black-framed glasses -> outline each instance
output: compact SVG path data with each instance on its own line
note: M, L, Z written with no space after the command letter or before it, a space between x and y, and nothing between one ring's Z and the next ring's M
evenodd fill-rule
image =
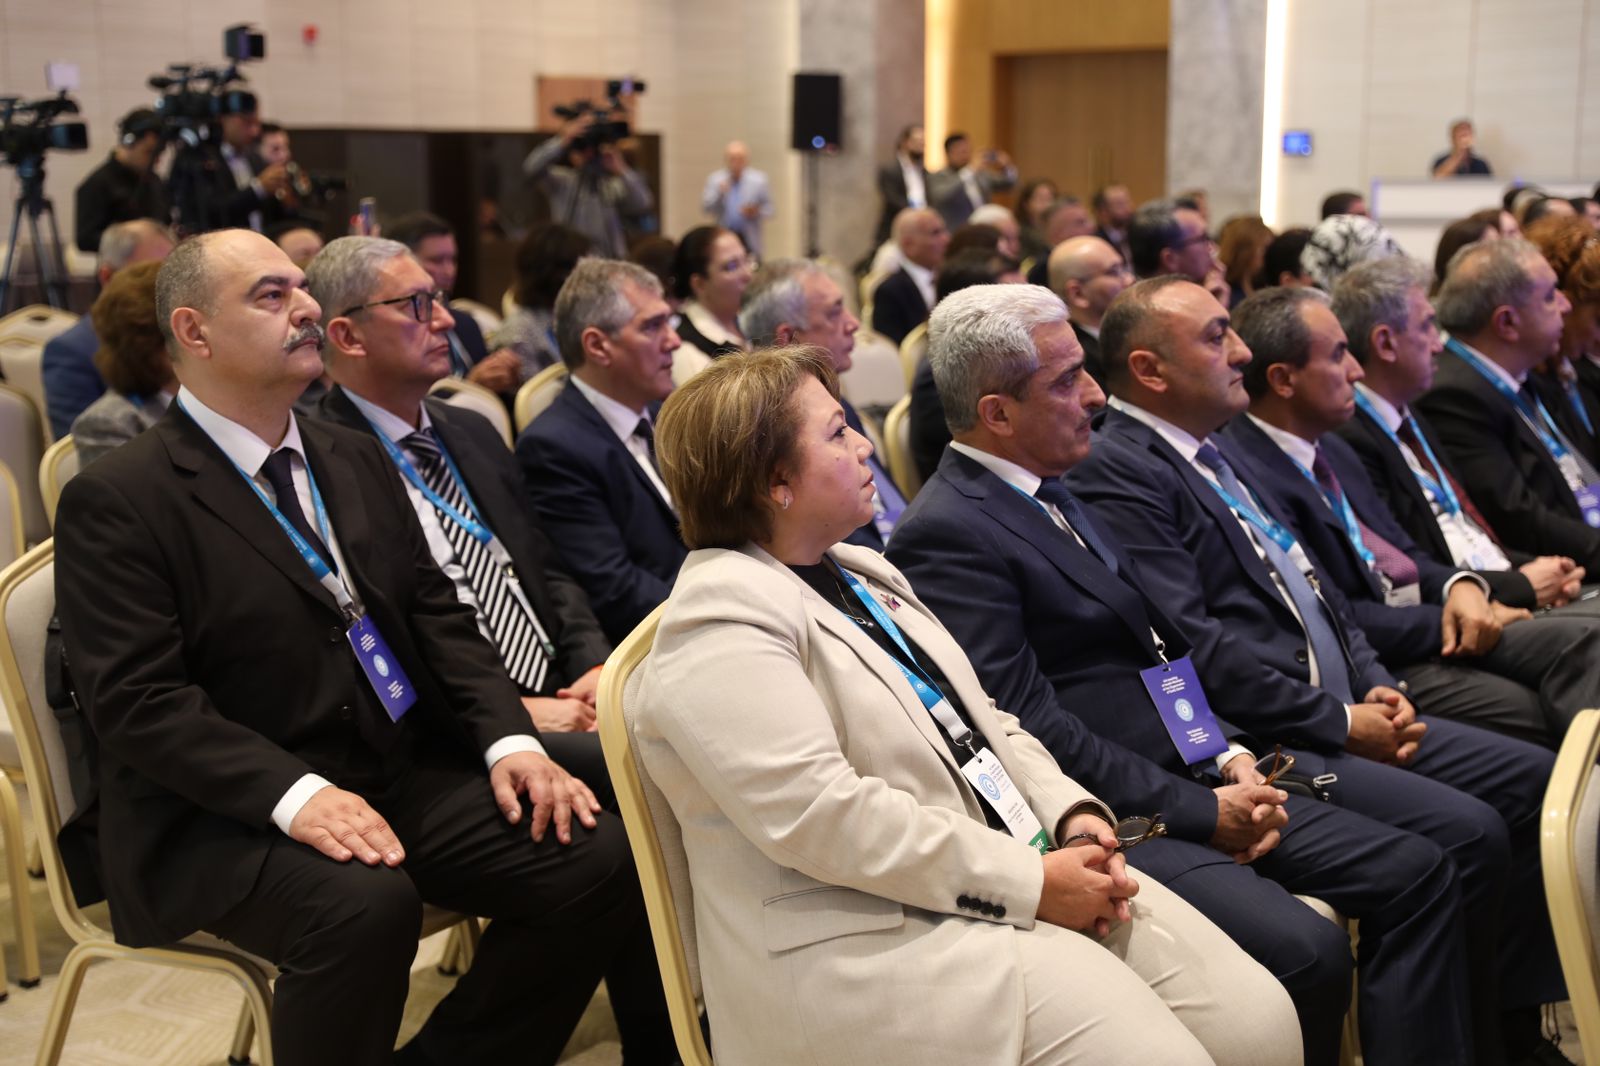
M345 317L360 311L382 306L410 303L412 315L417 322L425 324L431 321L435 303L443 303L446 298L442 291L413 293L389 299L375 301L351 307L341 312L338 317Z
M1292 754L1285 753L1279 744L1273 754L1262 758L1258 760L1255 767L1258 773L1262 775L1264 785L1271 785L1282 775L1292 769L1296 761Z
M1172 245L1173 250L1183 250L1195 244L1203 242L1214 245L1216 243L1208 233L1203 232L1179 240Z
M1135 816L1120 819L1112 829L1118 842L1117 851L1124 852L1138 845L1154 838L1167 835L1167 826L1160 820L1162 816L1159 813L1151 817Z

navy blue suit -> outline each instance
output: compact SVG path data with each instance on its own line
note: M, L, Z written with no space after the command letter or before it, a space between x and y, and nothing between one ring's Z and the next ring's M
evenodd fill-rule
M1153 629L1171 660L1192 651L1187 638L1139 586L1137 562L1119 555L1116 575L1019 492L965 455L947 449L938 471L905 514L887 553L966 651L987 691L1050 749L1065 770L1121 813L1162 811L1170 837L1132 851L1130 861L1183 896L1281 979L1296 1001L1308 1063L1333 1063L1348 997L1350 953L1342 933L1290 895L1314 894L1377 933L1378 950L1363 961L1361 1017L1369 1059L1400 1063L1426 1056L1467 1026L1459 893L1452 866L1433 843L1333 805L1294 795L1280 846L1247 868L1207 845L1216 827L1218 777L1209 759L1191 770L1178 755L1139 679L1139 671L1159 664ZM1214 708L1238 710L1261 695L1206 687ZM1419 985L1419 971L1436 977Z
M105 392L106 385L92 359L99 346L91 315L85 314L69 328L45 343L41 371L46 398L48 418L53 437L58 440L70 433L72 423L84 410Z
M870 548L880 552L884 551L884 542L875 522L870 520L845 538L846 542ZM839 401L847 424L859 434L865 436L865 430L858 413L850 402L841 396ZM880 478L892 480L887 470L873 458L875 479Z
M1499 1055L1498 1008L1550 1002L1564 994L1539 873L1538 821L1553 757L1534 745L1446 720L1423 717L1428 732L1406 770L1343 754L1319 737L1323 765L1340 777L1330 790L1341 805L1393 826L1414 832L1445 848L1457 865L1465 897L1476 1041L1486 1054ZM1255 661L1262 670L1237 689L1243 700L1260 704L1252 722L1233 711L1236 722L1266 740L1300 743L1305 721L1294 712L1319 695L1335 707L1341 731L1346 720L1337 700L1310 685L1305 634L1237 520L1204 478L1153 429L1127 414L1112 409L1096 432L1091 456L1066 478L1125 552L1136 560L1145 588L1195 643L1199 657L1228 656ZM1351 616L1345 598L1329 583L1323 585L1332 623L1343 637L1352 689L1359 696L1377 684L1392 683L1359 629L1344 622ZM1211 439L1247 485L1254 471L1227 439ZM1287 517L1271 497L1260 501L1281 523ZM1230 689L1203 673L1208 693ZM1320 664L1323 670L1342 668L1338 662ZM1291 713L1275 711L1281 701Z
M687 551L678 534L676 517L631 453L584 395L569 381L550 406L518 438L515 449L525 483L541 525L569 569L583 587L608 639L617 644L656 606L665 600Z

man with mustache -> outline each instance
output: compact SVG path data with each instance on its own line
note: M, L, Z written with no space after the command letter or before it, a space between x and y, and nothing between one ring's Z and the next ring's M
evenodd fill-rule
M100 745L100 853L116 937L135 946L169 943L202 928L280 965L271 1030L279 1061L344 1065L389 1063L408 987L423 901L494 918L471 968L400 1056L400 1062L493 1061L554 1062L596 982L613 960L642 947L643 909L620 822L545 751L496 652L436 565L394 465L372 436L294 416L292 403L322 370L320 312L298 268L263 235L228 229L180 244L158 275L156 308L182 389L163 422L68 483L57 520L57 605L79 698ZM661 1009L658 1039L640 1041L639 1056L664 1063L674 1054Z

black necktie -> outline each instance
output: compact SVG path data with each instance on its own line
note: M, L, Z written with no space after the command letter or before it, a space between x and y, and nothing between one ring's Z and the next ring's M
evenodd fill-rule
M653 427L648 418L641 417L635 427L633 435L643 440L646 446L651 465L659 473L654 442Z
M1114 555L1095 530L1081 504L1058 478L1045 478L1034 494L1038 499L1055 506L1071 528L1094 555L1102 561L1113 574L1118 573L1118 564Z
M291 469L292 449L282 448L271 453L260 469L260 473L266 477L274 492L278 510L290 524L306 541L332 571L337 572L338 568L327 546L307 521L292 480Z

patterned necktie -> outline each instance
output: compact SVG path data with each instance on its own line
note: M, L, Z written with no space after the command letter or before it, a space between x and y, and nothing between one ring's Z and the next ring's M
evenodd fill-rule
M1044 502L1054 505L1072 529L1094 555L1102 561L1113 574L1117 574L1119 568L1116 558L1094 528L1080 502L1058 478L1045 478L1035 493L1035 497Z
M1354 702L1342 644L1321 599L1311 586L1307 576L1294 563L1287 552L1271 537L1261 533L1255 540L1278 575L1300 618L1309 644L1317 659L1321 687L1346 705ZM1241 503L1255 500L1238 479L1231 466L1211 443L1201 445L1196 457L1198 461L1214 472L1219 485Z
M509 676L527 693L541 693L549 668L548 635L530 609L526 612L511 588L511 578L495 560L488 547L456 522L441 515L440 524L468 580ZM400 444L416 458L419 473L427 486L463 516L475 517L462 486L457 483L431 427L405 436Z
M659 472L659 467L657 463L654 439L653 427L648 418L641 417L635 427L633 435L643 440L645 444L651 466Z
M1347 512L1354 517L1364 544L1373 555L1379 572L1388 578L1393 588L1402 588L1419 582L1419 572L1415 561L1394 545L1368 527L1352 509ZM1342 521L1344 508L1350 507L1337 478L1318 448L1312 468L1314 477L1335 516Z
M1491 526L1472 501L1470 497L1448 468L1442 465L1434 472L1443 474L1462 511L1490 540L1503 549L1503 545ZM1408 415L1402 419L1397 431L1397 436L1410 450L1420 465L1432 469L1427 460L1429 450L1424 448L1411 419Z
M260 471L267 479L274 492L278 509L294 528L306 541L333 572L337 573L338 569L331 552L320 536L307 521L292 480L291 467L292 449L282 448L270 454Z

